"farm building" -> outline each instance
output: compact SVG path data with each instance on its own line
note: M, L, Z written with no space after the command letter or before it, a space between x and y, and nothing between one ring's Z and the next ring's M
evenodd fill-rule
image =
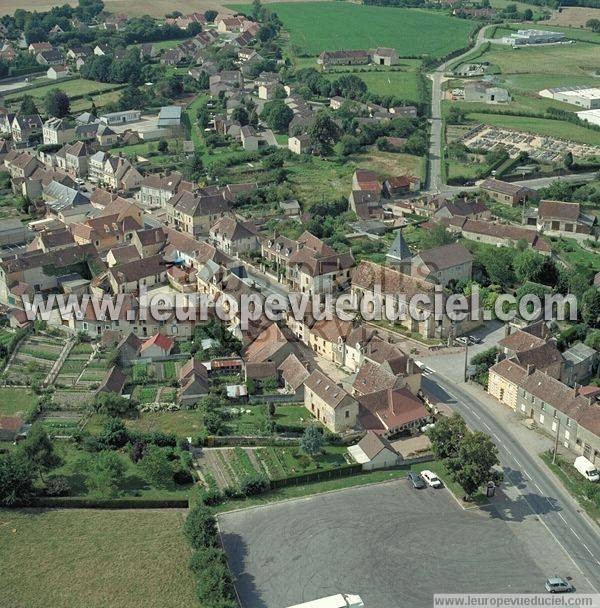
M499 87L487 82L479 81L465 83L464 91L464 101L469 102L500 103L505 103L510 101L510 94L505 88Z
M531 29L526 30L520 30L502 38L502 43L514 46L521 46L537 44L548 44L566 42L565 33L552 31Z

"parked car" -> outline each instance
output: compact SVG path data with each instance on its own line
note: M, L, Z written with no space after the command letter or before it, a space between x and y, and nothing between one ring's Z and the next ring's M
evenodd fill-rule
M456 337L456 342L462 345L469 345L469 341L467 337L462 336L457 338Z
M550 593L562 593L575 591L573 585L569 582L561 577L556 576L547 579L545 586L546 590Z
M421 472L421 476L426 483L431 487L438 488L442 487L442 483L436 474L429 470L425 470Z
M469 335L468 338L471 344L478 344L482 343L482 339L476 336Z
M600 474L598 470L595 465L583 456L580 456L575 459L574 464L575 469L583 476L589 481L596 482L600 481Z
M421 489L426 487L426 484L418 473L414 472L409 472L407 476L407 478L415 489Z

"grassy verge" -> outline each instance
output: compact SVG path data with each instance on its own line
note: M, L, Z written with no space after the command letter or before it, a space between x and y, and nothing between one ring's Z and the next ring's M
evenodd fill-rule
M592 482L587 481L575 470L573 466L560 457L557 458L556 463L552 463L552 456L548 451L540 455L542 459L550 469L560 480L567 490L596 522L600 523L600 487ZM595 494L595 501L589 497Z

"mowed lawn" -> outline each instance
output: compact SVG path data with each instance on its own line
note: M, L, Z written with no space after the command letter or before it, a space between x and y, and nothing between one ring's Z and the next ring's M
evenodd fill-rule
M474 113L467 115L469 119L486 124L522 131L530 133L593 145L600 146L600 132L589 129L570 123L556 120L496 114L480 114Z
M383 96L392 95L398 98L418 102L420 101L418 86L418 74L414 71L374 71L370 72L357 72L353 74L362 79L367 85L370 92ZM326 73L324 74L329 80L334 80L345 74L352 74L352 71L340 73Z
M521 48L515 49L499 45L492 45L489 50L480 57L481 61L487 61L499 68L503 75L510 74L539 74L578 77L584 76L590 78L598 67L598 58L600 54L600 45L581 42L576 42L569 45L543 46L535 48ZM547 85L540 79L537 84L545 84L541 88L553 85ZM600 35L597 40L600 42Z
M28 389L22 388L1 387L0 390L0 416L12 416L17 415L24 417L34 408L37 402L38 397Z
M93 91L108 91L120 86L113 83L105 83L80 78L76 79L63 81L59 80L40 87L27 89L23 91L6 96L7 101L21 97L26 93L37 99L43 99L49 90L58 89L62 90L69 96L85 95Z
M275 11L289 32L292 49L296 54L315 56L326 50L353 49L367 49L380 46L396 48L400 56L412 56L426 54L438 57L446 54L453 50L466 46L469 33L475 28L472 22L451 17L447 15L426 10L368 6L351 3L327 2L277 3L269 4L269 10ZM243 12L250 10L247 4L235 4L230 7Z
M87 510L65 509L46 511L0 511L0 581L0 606L15 608L81 607L92 608L118 607L123 608L179 608L183 606L197 606L194 582L186 566L190 553L182 532L185 512L176 510Z

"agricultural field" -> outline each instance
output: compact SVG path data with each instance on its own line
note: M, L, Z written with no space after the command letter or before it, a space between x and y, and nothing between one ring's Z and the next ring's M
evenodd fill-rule
M596 18L596 19L600 19L600 8L578 7L568 7L562 6L560 12L557 10L553 11L549 20L548 23L554 27L558 25L571 28L575 27L580 28L584 26L588 20Z
M186 566L190 553L181 531L186 514L176 510L88 510L66 509L45 511L9 510L0 511L0 553L12 556L0 562L0 605L18 608L40 608L69 605L96 608L118 605L122 608L133 608L142 605L148 608L171 608L196 605L194 581Z
M65 342L64 338L46 335L29 335L20 345L14 359L6 368L4 373L7 380L22 384L33 381L43 381L63 349Z
M325 50L373 48L379 46L395 47L400 56L415 56L427 54L437 57L443 56L454 50L467 45L469 34L475 28L471 22L451 17L445 14L425 10L367 6L352 3L330 2L273 3L270 8L276 12L290 34L290 44L293 55L316 56ZM235 10L248 10L249 5L230 5Z
M110 103L117 102L121 93L120 90L113 90L101 94L93 95L93 102L96 108L102 108ZM90 110L92 103L92 99L86 96L86 97L71 101L71 111L74 113L84 112Z

